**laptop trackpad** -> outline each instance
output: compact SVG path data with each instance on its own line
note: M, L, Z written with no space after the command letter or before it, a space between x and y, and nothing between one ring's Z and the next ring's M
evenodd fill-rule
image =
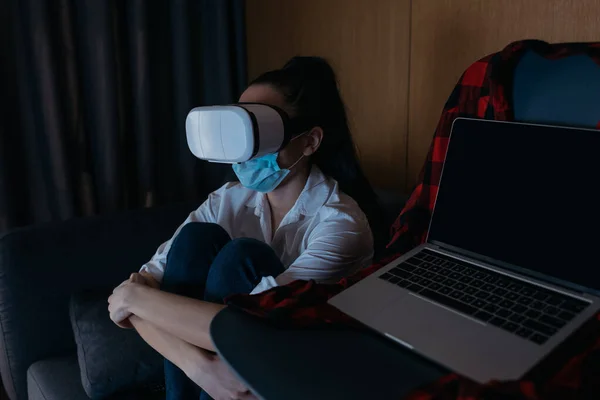
M401 303L391 303L378 315L374 318L373 327L412 347L416 351L429 358L433 359L455 371L477 379L497 375L496 367L502 368L503 364L515 361L515 353L523 357L523 362L531 356L531 347L524 341L506 334L499 330L445 308L411 293L403 298Z

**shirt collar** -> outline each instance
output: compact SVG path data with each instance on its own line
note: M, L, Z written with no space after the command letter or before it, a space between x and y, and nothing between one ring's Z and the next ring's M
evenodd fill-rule
M307 181L301 193L289 213L298 213L307 216L312 216L316 214L320 207L324 205L328 197L330 191L326 176L322 172L317 166L313 164ZM254 214L260 217L268 203L266 193L256 192L254 204L250 206L255 208Z

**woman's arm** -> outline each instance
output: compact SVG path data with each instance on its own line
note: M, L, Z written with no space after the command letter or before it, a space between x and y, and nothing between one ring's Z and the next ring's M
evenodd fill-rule
M217 313L227 306L215 304L160 291L138 283L128 282L116 288L109 299L109 311L114 322L119 323L133 314L163 330L192 345L211 351L215 350L209 332L210 324Z
M359 269L367 266L371 263L373 255L373 237L366 221L355 221L351 219L341 219L321 222L310 236L308 246L297 259L293 261L289 268L275 279L279 285L284 285L296 280L315 280L321 283L333 283L344 277L351 275Z
M351 275L359 269L370 265L373 255L373 238L366 219L360 222L350 218L343 219L339 218L332 221L326 220L321 222L309 236L307 246L297 259L282 273L276 277L270 276L263 277L256 287L252 290L251 294L257 294L280 285L285 285L297 280L314 280L320 283L334 283L344 277Z
M211 360L211 353L194 346L172 335L167 333L139 317L133 314L129 319L132 326L147 343L164 357L172 362L184 372L189 377L194 374L195 369L207 367Z

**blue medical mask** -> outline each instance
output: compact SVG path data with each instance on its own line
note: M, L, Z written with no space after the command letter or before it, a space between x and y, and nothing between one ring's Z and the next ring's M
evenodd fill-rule
M240 182L244 187L264 193L272 191L277 188L289 173L292 168L305 156L303 155L291 166L287 169L280 168L277 162L278 153L273 153L241 163L235 164L232 167Z

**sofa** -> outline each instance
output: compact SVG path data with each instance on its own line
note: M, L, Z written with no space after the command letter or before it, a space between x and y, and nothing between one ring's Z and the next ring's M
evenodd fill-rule
M37 399L54 400L89 400L83 388L73 332L69 315L69 303L72 295L81 291L113 288L150 258L160 244L171 237L176 228L198 204L177 204L164 207L123 212L118 214L79 219L18 229L0 237L0 366L4 387L11 400ZM403 206L404 197L388 191L378 191L381 206L384 211L387 227ZM130 391L113 395L112 399L150 398L150 395Z

